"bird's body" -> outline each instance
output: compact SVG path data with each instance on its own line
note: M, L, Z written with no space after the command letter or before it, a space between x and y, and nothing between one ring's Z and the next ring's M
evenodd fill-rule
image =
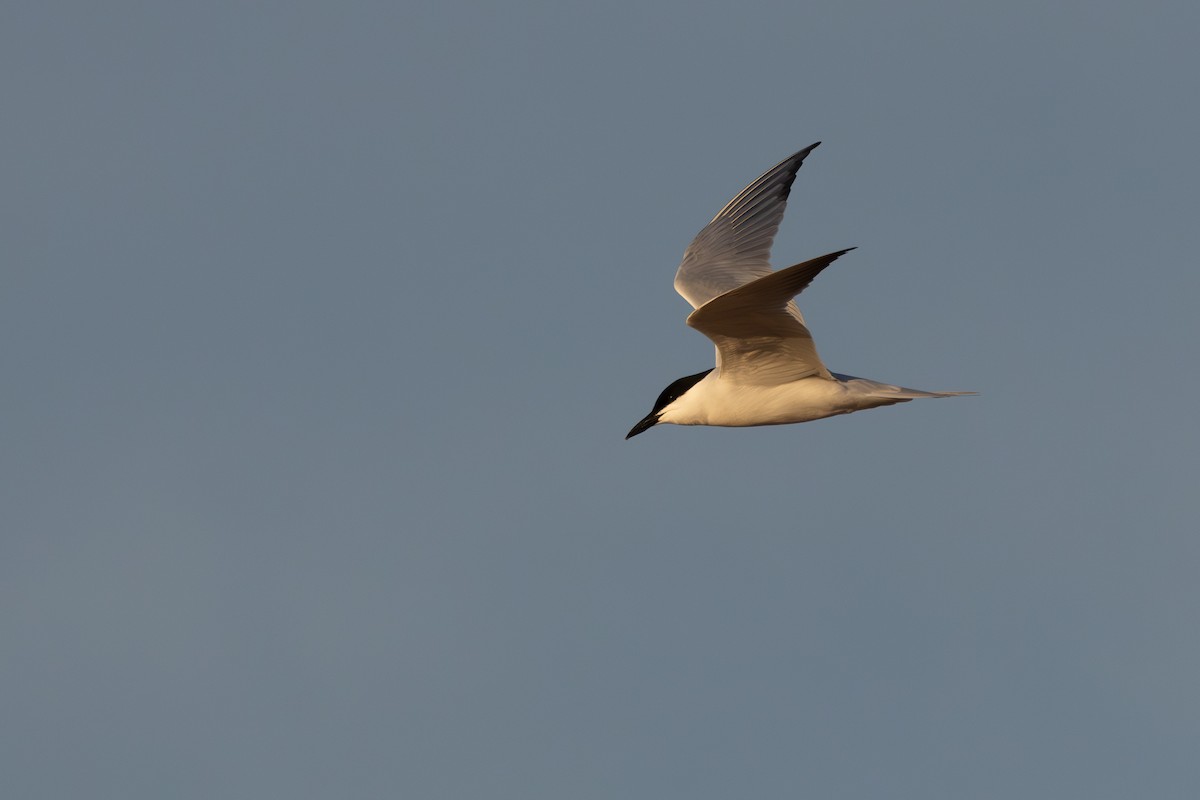
M918 397L937 397L945 394L919 391L850 376L834 374L833 378L811 377L774 385L744 384L720 375L714 370L665 410L658 419L659 423L737 427L799 423L902 402Z
M927 392L830 372L818 356L812 337L793 298L805 289L817 274L848 250L839 251L774 272L767 261L797 170L819 142L782 161L741 192L697 236L686 251L675 279L676 290L696 308L686 322L709 337L717 347L715 368L677 380L663 391L651 412L629 431L628 439L659 423L740 427L799 423L920 398L954 396L970 392Z

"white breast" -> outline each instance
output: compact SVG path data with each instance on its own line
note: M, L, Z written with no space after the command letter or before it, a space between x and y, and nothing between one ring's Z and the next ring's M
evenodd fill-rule
M660 422L684 425L747 426L782 424L804 422L871 407L878 404L848 391L845 385L838 381L814 377L772 386L736 383L719 377L714 371L663 411Z

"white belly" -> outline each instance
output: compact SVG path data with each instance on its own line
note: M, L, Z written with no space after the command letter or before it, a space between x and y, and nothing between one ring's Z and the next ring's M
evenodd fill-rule
M851 412L889 403L887 399L866 397L840 381L814 377L774 386L742 384L716 378L710 374L685 395L677 405L662 415L661 422L686 425L749 426L798 423Z

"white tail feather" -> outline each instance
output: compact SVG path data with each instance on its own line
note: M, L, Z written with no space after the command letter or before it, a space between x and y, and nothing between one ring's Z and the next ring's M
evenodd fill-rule
M977 392L949 391L941 391L933 392L913 389L862 378L836 373L832 373L837 380L852 386L866 395L875 397L891 399L898 402L919 398L934 398L975 395Z

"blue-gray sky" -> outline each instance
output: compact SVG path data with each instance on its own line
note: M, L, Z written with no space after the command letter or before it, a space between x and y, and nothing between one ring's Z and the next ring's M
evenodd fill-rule
M1194 798L1200 791L1200 627L1196 326L1200 115L1195 101L1200 13L1194 3L748 3L7 3L0 15L0 216L4 225L0 301L0 720L0 770L8 796L25 798L933 798ZM691 329L670 281L686 243L733 194L779 158L822 139L800 174L774 253L778 265L857 245L802 295L802 306L831 369L929 389L976 389L982 397L917 403L797 426L740 430L665 427L622 440L667 382L711 365L711 345Z

